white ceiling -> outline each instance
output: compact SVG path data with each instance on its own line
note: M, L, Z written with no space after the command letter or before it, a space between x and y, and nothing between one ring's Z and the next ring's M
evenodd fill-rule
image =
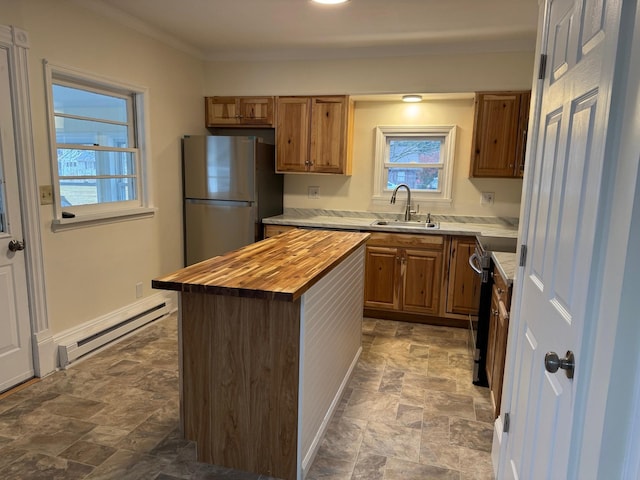
M346 4L336 6L315 4L308 0L76 0L77 3L199 56L212 60L255 60L364 57L429 53L496 51L530 51L534 50L538 5L536 0L351 0Z

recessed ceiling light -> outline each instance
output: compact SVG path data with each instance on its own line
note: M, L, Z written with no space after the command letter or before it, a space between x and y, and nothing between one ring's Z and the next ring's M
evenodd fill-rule
M350 0L311 0L315 3L324 4L339 4L348 2Z
M422 96L421 95L411 94L409 95L403 95L402 100L405 102L410 102L414 103L423 101L422 100Z

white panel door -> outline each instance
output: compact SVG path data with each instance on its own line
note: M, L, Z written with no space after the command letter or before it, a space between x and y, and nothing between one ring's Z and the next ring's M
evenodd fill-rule
M522 277L523 284L520 309L521 320L517 338L514 389L507 452L508 461L504 473L505 478L534 479L568 479L570 451L577 386L580 381L581 344L585 318L590 314L589 306L596 293L590 290L592 273L597 267L593 258L598 222L602 173L605 166L604 147L608 123L611 72L602 66L607 55L615 55L621 0L547 0L548 23L547 69L542 88L542 101L535 159L532 172L531 205L526 242L528 253ZM573 351L576 361L575 376L571 379L562 368L553 374L545 368L545 353L556 352L561 359L567 351Z
M15 149L8 50L0 47L0 392L34 376L31 340L31 333L27 292L25 253L18 244L14 251L10 250L10 242L23 242L18 184L17 163Z

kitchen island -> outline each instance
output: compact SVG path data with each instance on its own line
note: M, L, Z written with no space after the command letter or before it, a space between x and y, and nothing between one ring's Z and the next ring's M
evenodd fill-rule
M199 263L154 280L153 288L179 291L179 315L181 421L185 438L196 442L199 461L289 480L302 479L312 462L322 436L360 354L364 268L364 245L369 235L364 233L315 230L295 230Z

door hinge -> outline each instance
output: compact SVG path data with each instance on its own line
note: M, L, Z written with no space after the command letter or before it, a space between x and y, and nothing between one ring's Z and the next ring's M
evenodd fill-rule
M538 75L538 79L542 80L543 79L545 78L546 70L547 59L547 55L545 54L541 54L540 57L539 70Z
M510 422L510 413L506 412L503 416L503 433L507 433L509 432Z
M520 253L519 266L523 267L524 265L525 267L527 252L527 246L523 244L520 247Z

